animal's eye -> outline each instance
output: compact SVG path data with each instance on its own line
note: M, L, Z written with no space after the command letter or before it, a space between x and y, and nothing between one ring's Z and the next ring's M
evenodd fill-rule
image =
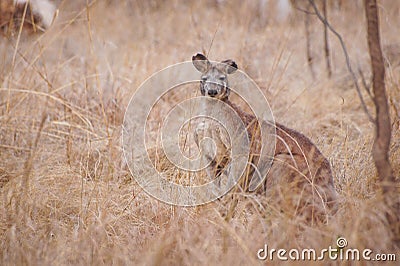
M223 81L227 78L225 76L219 76L219 80Z
M201 79L203 81L207 81L207 77L206 76L202 76Z

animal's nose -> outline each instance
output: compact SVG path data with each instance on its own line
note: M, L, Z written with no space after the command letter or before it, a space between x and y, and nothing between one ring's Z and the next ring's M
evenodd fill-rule
M209 90L208 93L208 95L212 96L216 96L217 94L217 90Z

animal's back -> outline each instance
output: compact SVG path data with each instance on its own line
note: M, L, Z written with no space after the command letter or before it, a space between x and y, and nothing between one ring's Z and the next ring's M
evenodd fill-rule
M258 187L257 192L281 197L285 204L285 208L295 210L295 212L304 214L308 219L319 220L324 220L324 216L335 211L337 200L337 195L334 186L331 168L328 160L311 140L300 132L289 128L279 123L275 123L275 147L273 163L262 185ZM245 112L239 107L231 102L227 101L242 119L247 128L251 142L251 160L254 165L266 163L258 161L261 147L261 140L259 124L254 116ZM240 183L243 190L249 191L250 179L254 171L250 170L248 175Z

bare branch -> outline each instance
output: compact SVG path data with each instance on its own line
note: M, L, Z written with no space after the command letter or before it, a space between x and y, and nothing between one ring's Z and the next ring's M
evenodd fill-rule
M329 79L332 75L332 72L330 58L329 42L328 37L328 29L326 24L324 22L324 48L325 54L326 66ZM327 0L322 0L323 8L323 14L326 20L327 20Z
M313 58L311 53L310 42L311 35L310 32L310 19L308 15L306 14L304 20L305 25L306 43L306 47L307 63L313 79L315 79L315 72L313 66ZM310 9L310 5L307 5L307 9L309 10Z
M292 4L293 8L299 11L309 15L315 15L315 13L311 12L310 12L309 8L305 9L301 8L296 4L299 2L293 1L292 0Z
M317 16L322 23L326 25L326 26L338 39L341 45L343 52L345 56L346 63L349 73L350 73L357 91L359 97L361 102L362 107L368 118L370 122L374 123L376 121L375 120L369 112L367 107L365 103L359 86L357 80L356 76L352 68L347 50L347 49L341 36L330 24L325 18L326 17L322 16L317 7L314 1L315 0L309 0L309 2L313 8Z
M371 90L369 85L367 83L363 73L360 67L358 67L358 71L362 81L363 86L366 91L371 99L373 100L373 95L371 94Z

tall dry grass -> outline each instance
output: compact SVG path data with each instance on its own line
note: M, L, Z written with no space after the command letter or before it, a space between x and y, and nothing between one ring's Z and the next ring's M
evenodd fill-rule
M96 1L86 9L84 1L60 1L60 13L55 25L42 35L30 35L23 32L18 36L0 39L0 159L0 265L119 264L187 265L210 264L257 264L257 252L265 243L274 248L324 248L335 245L337 237L344 236L352 248L371 248L375 253L397 251L390 240L390 231L382 211L384 204L376 193L376 174L370 154L373 137L373 127L363 112L356 92L350 80L338 42L330 36L334 77L328 80L324 65L322 43L322 26L313 17L311 31L316 78L312 78L307 66L303 14L293 11L287 21L277 17L273 8L260 12L258 2L211 1L196 3L151 1L144 3L137 1ZM156 71L175 63L190 60L192 54L203 50L209 53L209 58L217 60L231 58L261 86L271 105L277 120L308 135L329 159L333 168L335 185L340 199L339 210L326 225L312 226L278 209L270 199L248 195L240 195L238 204L232 209L228 198L199 207L185 208L166 205L145 194L132 178L123 161L120 139L123 116L130 97L144 80ZM399 2L386 0L381 3L382 42L388 58L387 87L392 112L393 136L390 155L396 176L400 176L399 91ZM353 64L369 76L369 68L364 15L360 1L353 1L340 10L334 9L330 14L331 23L343 35ZM372 111L372 102L364 90L367 105ZM224 215L230 212L231 218L227 221Z

